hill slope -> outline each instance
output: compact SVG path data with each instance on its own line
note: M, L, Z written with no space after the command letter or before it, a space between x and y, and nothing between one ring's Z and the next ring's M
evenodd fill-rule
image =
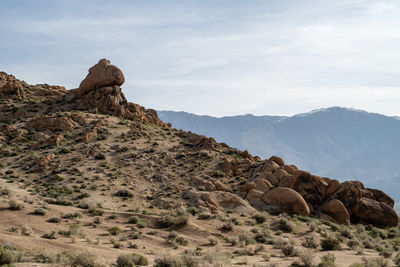
M400 155L400 120L382 115L358 110L336 107L331 107L289 117L259 116L247 115L217 118L208 116L200 116L184 112L158 111L161 120L172 123L174 127L214 137L218 141L223 142L241 149L247 149L250 153L264 157L278 155L290 162L319 175L330 177L341 180L356 179L363 181L366 185L379 188L392 194L396 200L400 199L399 187L400 189L400 165L396 163Z
M289 266L294 261L302 261L315 257L319 262L327 250L333 250L338 266L347 266L354 261L360 261L362 256L355 253L356 247L362 247L367 258L376 257L380 252L389 257L400 241L397 215L393 208L394 200L382 191L365 187L360 181L343 182L310 174L284 162L282 158L263 159L200 135L175 129L160 119L155 111L127 101L120 86L124 83L123 72L104 59L89 69L89 73L77 89L67 90L63 87L44 84L30 85L0 71L0 213L0 265L16 262L16 266L116 266L120 267L140 265L171 266L265 266L266 261L282 266Z

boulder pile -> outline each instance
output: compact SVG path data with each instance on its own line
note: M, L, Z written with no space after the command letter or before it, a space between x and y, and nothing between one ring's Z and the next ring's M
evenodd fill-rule
M271 206L283 212L294 213L308 216L312 214L320 218L330 220L342 224L349 224L350 222L368 224L379 226L396 226L398 222L398 217L393 208L394 202L392 198L380 190L367 188L359 181L349 181L341 183L336 180L316 176L304 171L298 170L296 166L290 165L285 165L282 159L275 156L267 160L261 161L252 165L247 173L247 183L241 186L238 193L255 207L262 210L270 210Z
M151 109L146 109L140 105L128 102L120 87L125 81L123 73L118 67L111 65L109 60L105 59L101 59L98 63L91 67L87 76L80 84L78 89L73 90L74 100L80 109L96 109L102 113L113 115L132 120L138 120L144 123L149 122L161 126L168 126L158 118L157 112Z

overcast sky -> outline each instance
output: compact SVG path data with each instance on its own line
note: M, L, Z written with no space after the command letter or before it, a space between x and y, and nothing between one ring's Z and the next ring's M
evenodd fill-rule
M137 1L25 0L0 0L0 69L30 83L46 83L63 85L70 89L78 87L81 80L86 76L88 68L98 62L99 58L107 58L124 72L126 82L122 87L129 101L160 110L182 110L194 113L218 116L250 113L260 115L291 115L329 106L344 106L391 115L400 115L400 1L322 0L266 0L262 1L240 0Z

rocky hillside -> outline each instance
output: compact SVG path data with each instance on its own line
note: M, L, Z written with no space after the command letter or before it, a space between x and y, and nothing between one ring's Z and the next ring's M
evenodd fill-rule
M396 201L400 200L400 194L397 190L400 186L400 167L397 163L400 149L400 142L398 136L400 132L400 119L353 109L337 107L331 107L289 117L277 116L259 116L247 115L217 118L208 116L201 116L184 112L161 111L157 112L163 121L172 123L173 127L214 137L216 140L241 149L248 149L251 154L267 158L273 155L279 155L289 162L318 175L330 177L343 181L355 179L360 180L369 187L375 187L390 194Z
M125 80L122 71L103 59L89 69L89 73L77 89L67 90L63 87L44 84L30 85L4 72L0 72L0 138L2 145L0 151L1 203L4 216L0 219L1 241L12 244L28 254L18 256L19 261L61 262L60 257L71 266L94 266L72 263L80 258L89 259L92 254L99 256L105 264L111 264L119 254L139 263L126 253L135 249L157 264L165 252L174 255L184 251L179 246L188 246L195 249L191 256L194 263L178 266L207 266L206 262L200 263L206 255L202 248L214 247L218 242L230 243L232 247L222 246L220 252L209 259L211 266L227 266L245 261L252 263L287 245L287 238L280 241L282 231L292 233L293 243L301 243L303 237L317 233L307 230L311 222L321 224L316 241L327 237L328 230L338 224L351 230L351 223L364 224L378 232L376 227L397 227L398 217L393 208L394 200L380 190L367 188L359 181L340 182L334 179L318 177L285 162L282 158L275 156L263 159L203 136L175 129L160 120L155 111L127 101L120 87ZM236 259L217 264L218 256L233 253L237 248L248 252L239 252ZM67 254L60 252L88 250L87 256ZM38 251L44 249L58 257L42 256L39 260ZM286 265L288 261L278 256L271 261ZM4 245L1 253L9 252L15 256L17 249L12 250ZM283 249L284 256L293 257L301 253L285 254ZM260 244L256 253L253 241ZM120 249L119 253L109 248ZM294 232L293 217L296 225ZM134 266L121 264L117 266Z

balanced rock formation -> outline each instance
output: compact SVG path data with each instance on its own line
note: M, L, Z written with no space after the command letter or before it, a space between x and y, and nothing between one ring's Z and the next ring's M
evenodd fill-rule
M78 89L73 90L73 98L79 108L86 109L96 109L100 112L106 114L114 115L131 120L138 120L144 123L149 122L161 126L168 126L159 119L157 113L151 109L146 109L140 105L128 102L125 97L120 87L125 81L122 71L114 65L110 65L109 61L105 59L101 59L98 63L89 69L89 73L81 83Z

